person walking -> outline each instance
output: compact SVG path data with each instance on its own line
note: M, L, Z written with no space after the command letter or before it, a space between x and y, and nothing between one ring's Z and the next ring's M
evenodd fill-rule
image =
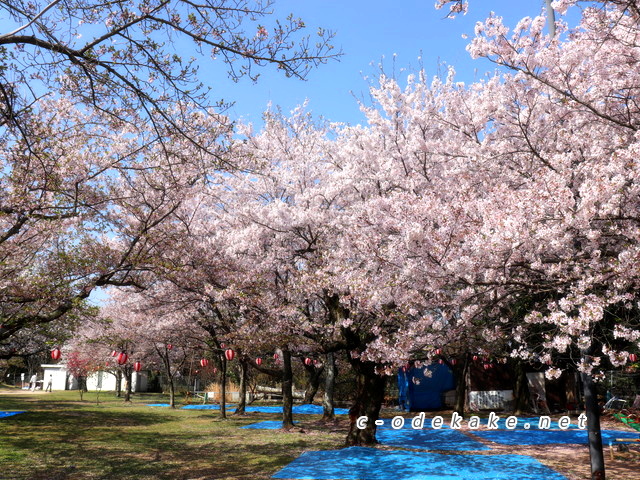
M52 374L50 374L45 391L52 392Z

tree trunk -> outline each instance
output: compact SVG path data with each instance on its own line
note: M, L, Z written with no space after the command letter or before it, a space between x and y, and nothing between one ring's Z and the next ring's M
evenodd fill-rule
M239 403L234 413L237 414L245 414L246 402L247 380L248 372L248 368L246 360L240 360L240 382Z
M227 418L226 413L226 389L227 367L227 362L226 357L223 356L222 360L222 366L221 371L222 369L221 380L221 388L220 411L220 416L223 420Z
M332 420L335 418L334 407L334 391L336 372L335 360L333 352L326 354L325 381L325 386L323 400L323 420Z
M516 359L515 370L516 381L514 389L514 415L522 415L527 409L529 404L529 394L526 373L522 361Z
M175 388L171 371L169 358L167 349L165 345L165 349L164 356L162 353L161 356L165 367L165 371L169 384L169 396L170 394L169 402L170 408L175 408Z
M303 402L305 404L312 404L315 396L319 388L320 383L323 370L323 368L317 368L314 364L308 365L303 364L305 369L308 375L308 383L307 387L305 391Z
M126 369L125 367L125 394L124 401L126 402L130 402L131 400L132 386L132 372L131 368L127 367Z
M375 422L379 417L380 410L384 397L384 393L386 377L376 374L376 364L371 362L363 362L356 358L352 358L350 361L357 376L356 397L353 405L350 410L350 419L351 423L350 430L347 436L346 443L349 446L362 445L372 445L378 443L375 437L376 427ZM362 416L367 416L367 421L364 429L358 428L356 424L357 419Z
M291 362L291 355L288 349L283 349L283 376L282 385L283 407L283 417L282 428L287 430L293 427L293 414L292 416L293 400L292 390L293 384L293 378Z
M173 377L169 377L169 397L170 395L169 402L170 408L176 409L175 408L175 387L173 379Z
M122 374L121 370L118 369L116 373L116 395L119 399L120 398L122 394L122 388L121 384L122 380Z
M583 385L585 405L587 420L588 438L591 467L591 480L605 480L605 470L600 421L600 413L597 401L597 395L591 374L581 373L581 377Z
M467 389L467 376L470 366L470 354L465 353L463 362L460 368L454 369L456 381L456 393L455 412L460 416L464 418Z

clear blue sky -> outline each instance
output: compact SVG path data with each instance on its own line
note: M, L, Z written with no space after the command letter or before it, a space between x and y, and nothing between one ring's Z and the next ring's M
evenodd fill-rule
M283 19L289 13L302 18L312 34L320 26L336 32L335 43L344 53L339 62L332 61L313 70L306 81L286 77L270 68L263 70L261 77L255 85L247 79L235 84L216 77L210 80L218 88L213 94L236 102L229 114L234 118L242 118L259 124L262 112L269 102L282 107L285 113L309 98L309 107L315 115L321 115L330 120L355 124L363 121L356 99L367 96L368 86L365 76L372 77L379 73L378 65L383 61L385 72L392 73L400 80L406 79L408 69L414 72L419 66L418 57L422 54L422 62L428 75L434 75L439 71L446 72L446 65L453 65L458 73L458 80L468 82L494 68L486 61L472 61L465 49L468 41L462 38L463 32L472 37L475 23L486 18L491 10L504 17L508 26L514 26L521 17L539 15L545 0L471 0L468 15L449 19L445 18L445 10L434 10L435 0L404 0L393 2L374 0L275 0L276 15ZM202 65L202 73L207 72L207 65Z

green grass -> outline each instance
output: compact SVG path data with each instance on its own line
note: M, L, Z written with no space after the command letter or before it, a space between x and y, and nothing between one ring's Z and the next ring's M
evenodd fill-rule
M80 401L78 392L55 392L48 394L25 393L5 395L0 388L0 410L27 410L22 414L0 419L0 478L56 480L67 479L184 479L197 480L266 479L305 451L340 448L345 444L346 419L327 427L319 421L319 416L296 416L300 427L291 432L268 430L239 429L244 425L267 419L278 420L278 415L251 413L240 417L232 415L223 421L216 410L184 410L144 406L148 403L166 402L166 397L153 394L136 394L131 403L126 404L111 392L100 393L100 404L96 404L96 393L85 394L84 401Z

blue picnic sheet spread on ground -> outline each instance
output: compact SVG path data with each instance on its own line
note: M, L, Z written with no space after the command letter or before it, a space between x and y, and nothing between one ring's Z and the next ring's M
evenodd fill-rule
M293 406L293 414L323 414L323 407L318 405L307 404ZM247 406L245 409L246 412L277 413L282 413L282 406ZM217 404L195 404L182 407L182 409L209 410L216 410L221 407ZM344 415L348 414L348 409L340 408L335 408L333 412L337 415ZM168 407L170 404L159 403L155 404L149 404L146 406L163 407ZM236 407L236 405L225 405L228 410Z
M2 418L11 416L23 413L25 413L25 411L0 411L0 418Z
M408 448L431 450L453 450L457 451L466 450L488 450L488 447L457 430L451 429L432 429L426 426L426 421L424 429L414 429L406 423L402 429L393 429L386 424L377 428L376 438L380 443L384 445Z
M554 444L588 444L588 434L586 430L534 430L493 430L489 431L485 430L472 430L471 433L487 440L506 445L531 445ZM606 445L617 438L630 438L635 439L640 438L640 434L626 431L606 430L602 430L602 443Z
M240 428L247 429L278 429L282 428L282 421L278 420L273 421L263 421L251 424L242 427ZM299 422L294 422L295 425Z
M539 423L539 417L517 417L517 423L514 429L538 429ZM497 422L498 429L506 429L505 423L508 416L504 416L499 418L501 419ZM555 430L561 429L560 428L557 421L551 421L548 429ZM487 418L483 418L480 420L481 424L485 425L489 422ZM579 425L571 423L568 428L577 429ZM467 422L468 418L463 421Z
M306 452L274 475L272 478L293 479L327 480L331 479L352 480L511 480L567 480L564 476L543 465L531 457L519 455L472 455L468 454L452 455L424 452L386 451L363 447L350 447L341 450L329 451Z

